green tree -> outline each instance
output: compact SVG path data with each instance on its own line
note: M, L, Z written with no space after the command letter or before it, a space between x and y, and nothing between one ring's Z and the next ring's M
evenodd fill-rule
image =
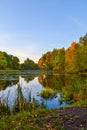
M28 57L24 62L24 63L21 64L21 69L27 70L30 69L38 69L38 65L32 60L31 61Z
M52 55L52 61L53 69L56 70L61 73L62 72L64 72L65 66L65 50L66 49L63 48L59 49L53 50Z
M6 57L5 57L3 52L0 51L0 69L6 69L7 68L7 64Z
M13 69L13 61L12 63L13 56L12 55L8 55L5 51L4 53L5 58L6 56L7 65L7 69Z
M14 56L12 58L12 63L13 67L11 68L15 69L19 69L19 62L20 62L18 57Z
M85 36L80 38L79 44L80 46L79 47L78 54L77 57L78 55L78 59L79 71L82 72L87 72L87 33Z

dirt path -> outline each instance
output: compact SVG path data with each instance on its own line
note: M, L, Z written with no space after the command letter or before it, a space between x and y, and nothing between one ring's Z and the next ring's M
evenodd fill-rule
M60 109L60 112L58 112L60 116L61 118L62 116L63 125L64 123L64 128L67 130L87 130L87 107L83 108L79 107L76 107L72 108Z
M0 117L0 130L14 130L12 129L19 130L87 130L87 107L72 107L70 108L63 108L51 110L47 110L35 111L31 113L28 112L18 113L14 115L8 115L4 116L6 115Z

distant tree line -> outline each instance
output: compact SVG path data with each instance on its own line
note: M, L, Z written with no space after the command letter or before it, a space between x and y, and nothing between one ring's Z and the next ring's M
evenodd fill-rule
M0 70L8 70L6 69L11 70L19 70L19 69L23 70L34 69L38 69L38 65L33 61L28 58L24 61L25 62L20 64L20 61L18 57L16 56L10 55L5 52L0 51Z
M39 67L43 69L54 70L58 71L59 73L70 72L87 72L87 34L83 37L81 37L78 43L74 42L73 42L69 48L65 50L65 48L58 49L54 49L52 52L48 52L43 55L42 56L39 60L38 63Z
M21 64L20 67L22 70L34 69L38 69L38 64L37 64L32 60L28 58L24 61L25 62Z
M39 60L37 65L33 60L32 60L28 58L22 63L20 65L20 61L18 57L16 56L15 56L8 54L5 52L0 51L0 70L6 70L8 69L13 70L17 70L21 69L22 70L35 69L42 68L40 69L54 70L60 73L69 72L87 72L87 34L83 37L81 37L78 43L74 42L73 42L69 48L65 50L65 48L58 49L54 49L52 52L48 52L42 55L42 56Z

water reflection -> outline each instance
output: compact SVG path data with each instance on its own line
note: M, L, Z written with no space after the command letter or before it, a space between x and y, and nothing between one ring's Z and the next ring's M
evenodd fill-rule
M76 101L83 100L87 99L87 76L85 75L78 75L72 74L74 75L70 74L72 75L67 74L65 75L59 75L57 74L52 76L50 75L40 75L38 79L39 82L46 88L51 88L55 90L57 90L58 94L59 92L61 96L60 98L61 102L63 100L69 103L75 102Z
M12 75L14 76L9 75L7 76L0 76L0 90L3 90L7 88L5 87L16 85L19 81L19 76L15 75L17 76Z
M28 76L30 75L24 75L20 76L28 83L30 82L28 81L34 80L34 75Z
M83 100L87 99L87 76L81 75L61 75L55 74L53 75L41 75L37 76L31 75L32 76L27 75L17 76L10 76L0 77L0 99L1 103L3 103L7 105L12 109L12 108L17 101L19 96L18 89L18 85L20 85L21 90L21 94L26 102L29 102L29 98L31 98L31 102L34 98L40 105L43 101L48 108L56 108L67 105L67 103L71 103L76 101ZM55 95L51 98L44 98L43 96L39 95L44 89L49 89L57 92L56 95L55 97Z

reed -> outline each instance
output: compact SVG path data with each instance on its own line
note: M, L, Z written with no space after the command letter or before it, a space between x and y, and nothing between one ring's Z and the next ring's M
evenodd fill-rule
M39 94L42 98L47 99L51 99L55 97L57 93L56 91L50 88L45 88L47 89L42 90L40 94Z

